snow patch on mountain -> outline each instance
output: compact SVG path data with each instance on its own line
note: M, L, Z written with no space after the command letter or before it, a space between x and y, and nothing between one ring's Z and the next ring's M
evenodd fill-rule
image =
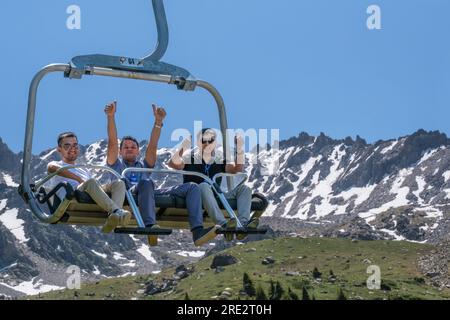
M43 161L46 161L51 157L57 153L57 151L58 150L54 149L52 150L44 155L43 157L42 155L40 159Z
M419 166L423 163L430 159L434 154L440 150L441 150L441 148L437 148L432 150L427 151L419 161L417 165L418 166Z
M101 165L105 163L106 159L106 155L103 151L101 145L104 141L99 141L89 146L86 152L86 158L89 163L93 165Z
M193 251L179 250L175 250L173 251L169 251L169 253L174 253L181 256L186 257L190 257L199 258L204 256L205 255L205 251L198 251L200 250Z
M96 255L104 259L108 258L107 257L107 255L105 254L100 253L95 251L96 250L91 250L91 252L92 252Z
M5 208L6 208L7 203L7 199L4 199L0 200L0 211L1 211Z
M37 279L37 276L30 281L25 281L18 284L19 285L12 286L5 283L0 283L1 286L4 286L15 291L17 291L23 293L27 295L36 295L40 293L44 293L56 290L60 290L65 288L57 286L51 285L47 285L43 284L43 280L41 279Z
M158 262L153 258L153 255L148 246L149 245L143 244L136 250L146 259L146 260L151 262L155 264Z
M450 170L446 171L441 175L443 176L445 180L444 179L445 184L450 178ZM440 169L436 169L437 171Z
M399 140L396 140L392 142L391 141L390 145L384 148L380 151L381 154L385 154L394 149L397 144L398 144ZM373 150L376 151L378 150Z
M0 221L16 238L20 243L25 243L30 240L25 236L24 225L24 220L18 218L18 213L19 213L18 209L13 208L15 209L6 210L3 214L0 215Z
M16 188L20 185L18 184L17 184L9 174L3 173L3 178L7 186L14 188Z
M394 182L390 191L390 194L395 196L393 200L385 203L381 206L359 214L360 217L364 218L368 218L372 216L376 215L389 209L404 206L409 203L407 196L410 190L409 187L403 186L403 183L406 177L412 172L412 168L407 169L402 169L399 173Z

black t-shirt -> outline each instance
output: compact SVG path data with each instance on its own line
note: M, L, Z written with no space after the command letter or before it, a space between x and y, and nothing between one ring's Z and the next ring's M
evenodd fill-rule
M195 164L194 154L191 154L190 164L185 164L184 170L187 171L196 172L204 174L212 179L216 174L221 173L225 173L226 163L218 163L214 162L211 164L206 164L202 158L202 164ZM196 176L184 175L183 178L184 183L188 183L191 182L199 184L205 180ZM222 178L217 179L217 182L220 186Z

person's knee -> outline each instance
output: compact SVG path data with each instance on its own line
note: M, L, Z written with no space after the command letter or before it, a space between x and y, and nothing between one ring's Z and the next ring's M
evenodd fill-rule
M141 191L152 191L156 188L155 187L153 180L145 179L144 179L140 181L137 187L138 190Z
M191 182L186 184L187 188L187 192L191 194L201 194L201 190L198 184Z
M126 188L125 182L122 180L117 180L112 183L112 189L115 190L125 190Z
M240 195L243 195L250 196L251 198L252 192L251 188L245 185L241 185L243 186L240 186L237 193Z
M207 193L212 192L212 188L209 184L205 183L202 183L198 186L202 193Z
M86 181L85 180L84 185L85 189L88 190L93 188L97 188L99 185L97 181L98 180L92 179L90 179Z

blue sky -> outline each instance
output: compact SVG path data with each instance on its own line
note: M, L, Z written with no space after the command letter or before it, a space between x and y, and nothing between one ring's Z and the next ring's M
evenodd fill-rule
M359 135L371 142L409 134L420 128L450 133L450 42L448 35L450 28L450 1L446 0L280 0L276 1L260 0L165 0L171 35L169 49L163 60L186 68L196 76L212 83L221 91L227 105L230 126L236 128L279 128L281 138L288 138L304 131L314 135L324 132L334 138ZM23 143L28 87L33 76L41 67L54 62L67 62L75 55L97 53L136 57L144 56L154 48L156 33L150 1L80 0L42 0L38 1L6 0L1 2L0 21L2 71L0 75L0 135L14 151L21 151ZM146 140L152 124L151 103L156 102L164 105L169 112L160 146L171 146L170 135L174 128L193 129L193 120L202 120L206 126L219 126L214 101L205 92L183 93L170 86L129 80L88 77L81 81L64 79L59 75L52 75L42 82L39 97L34 152L55 146L55 135L62 131L75 130L84 144L106 137L103 107L111 99L119 100L118 125L120 135L131 134ZM372 4L380 5L382 15L382 30L368 30L366 8ZM67 7L72 4L81 6L81 30L66 29Z

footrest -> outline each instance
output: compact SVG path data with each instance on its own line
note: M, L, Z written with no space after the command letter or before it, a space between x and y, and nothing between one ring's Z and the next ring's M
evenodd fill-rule
M114 232L117 234L123 234L144 235L168 235L172 234L172 230L171 229L167 229L147 228L129 228L125 227L127 228L116 228Z
M233 235L241 234L245 234L249 235L254 234L266 234L268 230L269 229L231 229L221 228L216 231L217 234L235 234Z

